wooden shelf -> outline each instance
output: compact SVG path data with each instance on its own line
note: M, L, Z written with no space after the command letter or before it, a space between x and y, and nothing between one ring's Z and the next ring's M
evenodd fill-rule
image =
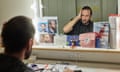
M120 54L120 49L112 49L96 48L80 48L80 47L72 49L73 48L68 47L64 48L66 47L58 47L52 46L54 47L50 46L51 47L47 46L47 47L42 46L44 47L40 46L33 46L33 55L37 56L38 58L45 59L51 59L64 60L68 60L77 61L75 60L80 61L85 61L100 62L115 63L120 63L120 56L119 58ZM1 50L2 52L3 48L2 46L0 50Z
M33 46L33 54L37 56L38 58L43 59L51 59L64 60L68 60L77 61L75 60L80 61L84 61L97 62L101 62L105 63L103 62L110 63L120 63L120 56L119 58L120 54L120 49L113 49L97 48L78 48L80 47L76 48L73 49L69 47L65 48L66 47L51 47L53 46L47 47L42 46L44 47L39 46L41 47L37 46Z
M63 47L59 47L55 46L57 47L54 46L52 47L53 46L49 47L42 46L44 47L40 46L33 46L33 50L43 50L56 51L63 51L76 52L91 52L104 53L120 53L120 49L113 49L99 48L81 48L79 47L75 48L65 47L67 48ZM0 47L0 49L2 48L4 47Z
M39 46L41 47L37 46L33 46L33 50L43 50L56 51L64 51L77 52L95 52L99 53L97 52L104 53L120 53L120 49L112 49L98 48L83 48L77 47L79 48L74 48L66 47L68 48L60 47L43 47Z

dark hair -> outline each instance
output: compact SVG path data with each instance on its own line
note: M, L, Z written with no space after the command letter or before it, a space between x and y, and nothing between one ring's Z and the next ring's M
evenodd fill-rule
M40 26L42 26L42 25L46 26L46 24L45 23L41 23Z
M54 19L50 20L48 20L48 23L51 24L51 21L54 21L56 25L56 20Z
M85 6L81 9L84 10L90 10L90 15L92 15L92 10L89 6Z
M14 17L7 22L3 25L2 34L1 33L3 45L5 47L5 51L8 53L16 53L21 51L25 46L29 40L29 39L34 37L35 30L32 23L32 20L24 16L18 16Z

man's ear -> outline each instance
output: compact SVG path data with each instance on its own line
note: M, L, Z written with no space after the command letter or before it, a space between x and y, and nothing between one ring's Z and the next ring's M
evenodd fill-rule
M32 48L33 43L33 39L31 39L33 38L29 39L28 43L26 45L26 49L29 50Z

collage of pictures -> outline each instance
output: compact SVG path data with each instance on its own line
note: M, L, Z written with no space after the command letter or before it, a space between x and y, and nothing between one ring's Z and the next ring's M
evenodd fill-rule
M54 43L54 38L55 34L59 33L58 32L57 29L58 31L58 22L57 17L42 17L44 18L40 18L38 21L37 26L37 33L39 34L37 34L39 41L38 39L38 44L47 43L47 44L50 43Z

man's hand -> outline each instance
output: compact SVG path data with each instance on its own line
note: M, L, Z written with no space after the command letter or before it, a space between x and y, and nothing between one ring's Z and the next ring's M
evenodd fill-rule
M77 17L80 19L81 17L81 9Z
M78 15L79 16L81 17L81 9Z
M70 21L70 22L65 25L63 29L64 33L70 33L68 32L72 31L73 26L77 23L76 22L80 20L81 18L81 10L78 15L79 16L77 16Z
M76 22L82 18L80 16L76 16L75 19Z

